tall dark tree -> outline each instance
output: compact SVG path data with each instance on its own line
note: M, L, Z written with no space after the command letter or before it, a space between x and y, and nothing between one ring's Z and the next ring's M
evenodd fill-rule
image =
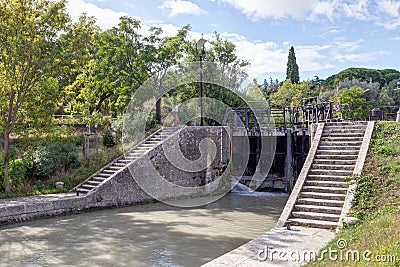
M290 79L292 83L298 83L300 79L299 76L299 70L298 66L296 62L296 58L293 46L292 46L289 51L287 66L286 79Z

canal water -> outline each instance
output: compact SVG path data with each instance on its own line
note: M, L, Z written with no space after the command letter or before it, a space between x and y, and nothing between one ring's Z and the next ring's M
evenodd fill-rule
M258 193L252 194L243 192L229 194L218 201L203 207L193 208L178 208L159 203L107 210L98 211L16 224L0 227L0 266L127 266L131 267L142 266L199 266L213 259L242 245L274 227L285 204L288 196L284 194L266 193Z

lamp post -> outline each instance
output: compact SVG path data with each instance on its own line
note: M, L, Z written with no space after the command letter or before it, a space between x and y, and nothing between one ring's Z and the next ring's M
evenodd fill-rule
M204 46L207 41L204 39L203 38L203 34L201 38L196 44L196 51L199 51L200 49L200 112L201 112L200 117L201 121L199 125L204 126L203 109L203 66L203 58L205 55L205 50Z

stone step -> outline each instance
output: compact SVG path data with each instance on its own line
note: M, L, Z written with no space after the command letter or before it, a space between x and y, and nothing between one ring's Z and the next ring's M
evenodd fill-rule
M346 182L346 176L332 175L317 175L309 174L307 177L307 179L319 181L329 181L342 182Z
M84 184L83 184L81 188L87 189L91 190L97 188L97 186L96 185Z
M109 173L99 173L96 175L102 177L107 178L111 176Z
M315 205L304 205L298 204L294 206L294 211L303 211L307 212L324 213L335 214L340 215L342 211L342 208L340 207L323 206Z
M357 155L358 157L359 151L360 150L324 150L318 149L317 151L317 155L350 155Z
M147 147L145 148L153 147L156 145L154 144L145 143L140 145L143 147Z
M345 166L350 165L355 166L356 160L347 160L329 159L315 159L313 163L314 164L332 165L340 165Z
M353 174L353 171L351 170L335 170L319 169L315 169L311 168L309 171L309 175L324 175L341 176L349 176Z
M321 139L322 142L331 141L363 141L363 137L338 137L332 136L334 137L328 136L322 136Z
M337 138L342 137L362 137L363 139L365 132L366 131L362 132L337 132L327 131L323 131L322 136L323 137L333 137Z
M100 181L90 180L86 182L88 183L87 184L96 186L100 184L101 182Z
M126 166L126 164L121 162L115 162L114 161L113 166L120 168L122 168Z
M291 218L290 220L292 221L292 225L297 226L311 227L315 228L328 229L334 229L337 227L338 223L333 222L329 221L313 220L297 218Z
M310 180L306 180L304 185L307 186L315 186L328 187L332 187L347 188L347 182L337 181L326 181Z
M91 190L82 188L77 188L76 191L78 194L82 194L80 193L85 194L86 194Z
M313 192L324 193L343 194L347 194L348 189L345 187L337 187L311 186L303 186L302 191L303 192Z
M112 175L112 174L116 173L116 170L105 169L101 172L107 173Z
M292 216L295 218L309 219L314 220L328 221L337 222L335 223L339 222L340 215L327 213L306 212L304 212L306 211L294 211L296 212L292 212Z
M326 124L325 122L325 127L366 127L368 123L369 122L327 122Z
M116 166L112 165L107 167L110 169L112 169L116 171L123 169L124 168L122 167L126 165L121 166Z
M351 150L355 150L359 151L359 150L361 146L355 146L339 145L320 145L318 149L321 150Z
M328 193L310 192L301 192L301 195L299 195L303 198L313 198L320 199L337 200L344 201L346 197L346 194L338 194Z
M335 164L337 165L327 164L313 163L311 168L314 169L319 169L336 170L348 170L353 171L355 166L356 165L343 165Z
M132 159L122 159L117 162L124 163L129 163L133 161Z
M342 208L344 203L344 201L340 200L319 199L317 198L300 198L297 200L297 204L302 205L306 205L325 206Z
M362 141L321 141L320 144L320 146L360 146L362 145Z
M98 176L91 178L95 181L103 182L103 181L107 179L108 178L102 177L96 177Z
M326 160L356 160L358 157L358 155L340 155L322 154L318 154L318 152L315 156L315 160L321 160L319 159Z
M160 141L151 139L148 141L147 140L145 144L150 144L154 145L160 143L161 139Z
M323 133L356 133L360 133L364 134L365 132L366 127L361 127L363 128L357 127L349 128L337 127L331 128L333 127L325 127L323 131Z

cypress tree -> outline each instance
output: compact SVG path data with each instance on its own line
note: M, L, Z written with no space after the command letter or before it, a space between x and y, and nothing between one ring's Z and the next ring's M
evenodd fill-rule
M299 74L299 70L298 66L296 62L296 58L293 46L292 45L289 51L287 66L286 79L290 79L292 83L297 83L300 81Z

